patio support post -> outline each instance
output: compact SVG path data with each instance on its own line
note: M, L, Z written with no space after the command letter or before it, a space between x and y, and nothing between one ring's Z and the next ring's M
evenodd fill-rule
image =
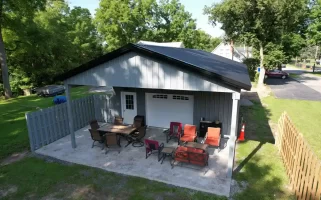
M235 152L235 147L237 136L238 120L239 102L240 98L240 94L238 91L237 93L233 93L232 96L233 101L232 108L231 127L230 138L228 142L229 153L228 164L227 178L232 178L233 169Z
M70 93L71 86L67 84L65 84L65 91L67 102L66 101L67 105L68 122L69 124L69 131L71 136L71 140L72 148L76 148L75 134L74 130L73 119L72 112L72 108L71 103L72 105Z

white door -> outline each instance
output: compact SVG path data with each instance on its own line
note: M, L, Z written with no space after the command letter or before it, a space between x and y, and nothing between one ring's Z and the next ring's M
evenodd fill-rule
M137 108L136 93L134 92L121 92L121 102L122 116L124 119L124 123L127 124L132 124L135 116L137 115Z
M183 123L183 127L186 124L193 124L193 96L191 95L166 94L146 93L146 121L148 126L152 126L159 127L168 128L171 122L179 122Z

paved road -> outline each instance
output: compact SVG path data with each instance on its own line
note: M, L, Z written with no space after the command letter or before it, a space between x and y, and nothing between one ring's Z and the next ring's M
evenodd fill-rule
M272 91L277 98L288 99L309 100L317 101L321 101L321 93L317 91L306 85L302 83L297 80L290 78L283 80L284 79L272 78L268 78L266 81L267 85L269 85Z

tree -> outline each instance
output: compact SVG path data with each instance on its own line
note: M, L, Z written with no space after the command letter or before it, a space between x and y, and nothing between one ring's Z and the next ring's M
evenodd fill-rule
M286 62L287 58L284 51L283 50L283 46L281 45L277 45L272 43L268 43L265 47L264 51L265 57L264 62L264 66L268 69L272 69L278 67L276 68L281 68L281 65Z
M8 64L11 74L11 81L14 91L19 93L21 89L35 87L53 83L53 78L58 75L67 71L102 54L102 46L92 21L90 13L87 9L83 9L79 7L72 9L63 1L54 1L48 0L43 10L35 12L34 15L27 18L21 21L21 25L15 31L7 29L3 30L5 44L8 48ZM17 43L13 41L24 41Z
M191 13L187 12L182 4L177 0L160 0L158 6L156 7L156 11L154 15L154 22L152 27L153 33L153 37L149 37L154 41L163 42L179 41L183 41L185 47L189 48L193 48L195 45L194 37L199 33L196 29L196 20L192 18Z
M209 50L213 48L217 43L218 39L212 39L209 35L202 31L196 29L196 20L192 18L191 13L187 12L182 4L177 0L162 0L158 1L154 0L127 0L123 1L113 0L102 0L96 14L95 21L99 32L107 43L107 51L110 51L120 47L128 43L135 43L141 40L147 40L157 42L169 42L182 41L187 48L195 48Z
M309 41L312 45L316 45L315 58L316 60L318 56L319 47L321 43L321 0L314 0L312 1L311 2L311 9L310 13L309 18L310 23L309 24L307 33L309 40Z
M279 43L284 34L292 32L297 32L302 28L305 23L307 12L307 4L306 0L286 0L282 1L276 0L240 0L236 1L232 0L225 0L218 4L213 4L212 6L204 8L204 13L209 15L209 20L214 26L218 22L222 23L222 28L230 40L235 40L239 39L248 41L252 44L258 44L260 51L260 67L263 69L264 57L264 47L271 42L274 43ZM264 71L265 70L261 70L259 83L263 83Z
M147 34L146 34L149 29L152 29L153 23L153 16L157 5L155 0L125 0L121 1L115 0L101 0L98 8L96 14L95 22L96 22L97 29L107 44L107 51L111 51L124 45L131 42L136 42L142 39L146 39Z
M11 98L12 94L10 85L9 80L9 75L7 63L6 49L4 44L3 37L2 33L4 29L16 30L21 24L20 22L26 17L33 15L35 11L40 9L43 7L45 0L36 0L32 1L18 0L0 0L0 57L2 77L5 98ZM16 43L21 41L15 41Z
M194 33L194 37L191 42L192 42L191 47L191 48L198 49L199 49L210 52L214 50L216 46L218 46L221 42L222 40L219 38L214 38L208 34L201 30L196 30Z
M286 56L286 61L288 61L292 58L296 58L301 55L300 54L301 50L305 47L306 47L306 40L299 34L292 33L288 33L288 34L283 35L281 41L282 46L282 50L284 53L285 58Z

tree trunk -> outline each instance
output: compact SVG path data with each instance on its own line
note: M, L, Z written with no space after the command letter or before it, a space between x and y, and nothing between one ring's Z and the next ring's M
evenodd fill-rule
M6 59L6 55L5 48L2 36L2 32L0 32L0 59L1 65L2 77L4 88L4 94L6 99L10 98L12 97L11 86L10 88L9 78L8 69Z
M316 46L315 59L315 61L318 57L319 46Z
M259 76L258 85L263 85L264 81L265 71L263 64L264 57L263 50L263 45L264 44L260 43L260 72Z
M231 60L234 60L234 45L233 40L231 40L230 45L231 56Z

